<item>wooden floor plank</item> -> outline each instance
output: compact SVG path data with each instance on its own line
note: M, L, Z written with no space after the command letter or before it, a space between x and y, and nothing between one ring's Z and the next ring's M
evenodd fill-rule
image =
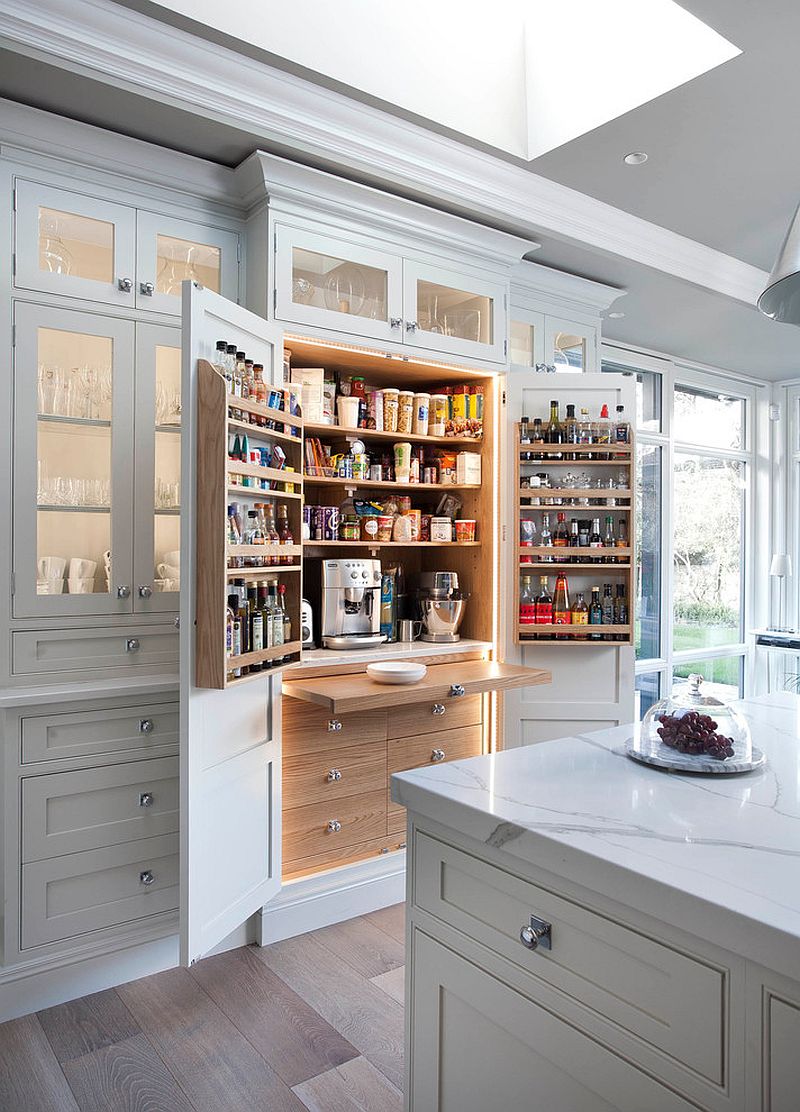
M363 918L375 926L389 934L404 945L406 936L406 908L405 901L367 914Z
M63 1062L130 1038L139 1033L140 1028L115 991L111 989L97 993L39 1012L38 1018L59 1062Z
M310 934L306 934L270 945L257 952L258 956L284 981L343 1035L400 1090L403 1084L403 1008L383 991L372 984Z
M385 973L370 979L372 984L377 986L387 993L400 1004L404 1005L405 983L405 967L399 967Z
M302 1110L301 1103L242 1034L217 1006L185 969L174 969L119 987L120 995L198 1112L297 1112Z
M83 1112L195 1112L193 1107L146 1037L142 1033L125 1040L112 1044L64 1063L64 1072Z
M363 918L359 917L331 925L315 932L315 938L368 979L405 964L405 948L403 943Z
M287 1085L291 1087L358 1056L358 1051L308 1004L258 958L251 947L244 947L201 961L192 967L191 974L226 1015L256 1048Z
M385 1078L383 1074L362 1056L298 1085L294 1090L309 1112L402 1112L403 1100L401 1092Z
M78 1112L78 1106L35 1014L0 1024L0 1109L20 1112Z

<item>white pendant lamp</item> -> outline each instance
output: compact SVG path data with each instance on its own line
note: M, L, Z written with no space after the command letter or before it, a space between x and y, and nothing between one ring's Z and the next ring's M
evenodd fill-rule
M776 321L800 325L800 205L793 218L771 274L768 285L759 298L757 304L760 311Z

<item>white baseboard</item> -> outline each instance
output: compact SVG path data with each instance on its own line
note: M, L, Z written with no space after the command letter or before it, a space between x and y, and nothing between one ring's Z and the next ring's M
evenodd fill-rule
M405 897L405 849L388 855L333 869L285 884L278 895L260 913L260 928L258 940L262 946L311 931L403 901Z

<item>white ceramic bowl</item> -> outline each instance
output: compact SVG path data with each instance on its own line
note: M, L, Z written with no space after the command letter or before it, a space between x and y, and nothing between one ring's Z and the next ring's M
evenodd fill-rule
M419 663L399 661L386 661L369 664L366 670L367 674L376 682L386 684L413 684L423 679L427 672L427 667Z

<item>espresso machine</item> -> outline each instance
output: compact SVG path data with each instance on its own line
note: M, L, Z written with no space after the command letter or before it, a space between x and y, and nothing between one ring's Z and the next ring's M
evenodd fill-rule
M380 631L381 569L380 561L354 558L341 560L323 560L322 565L322 602L321 631L323 647L333 649L357 649L379 644L384 639Z

